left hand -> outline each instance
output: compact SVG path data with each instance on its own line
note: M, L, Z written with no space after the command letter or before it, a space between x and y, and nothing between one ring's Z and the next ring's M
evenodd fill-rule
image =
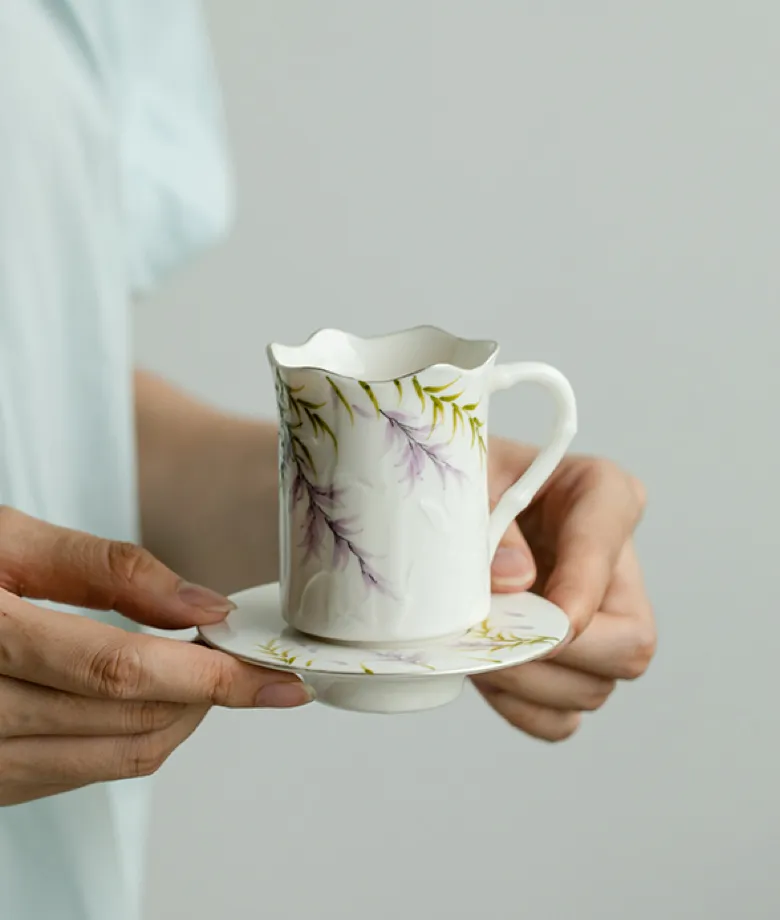
M568 642L546 659L474 678L474 683L493 708L516 727L537 738L555 742L569 737L579 727L583 712L601 708L620 681L635 679L645 672L655 652L656 632L651 605L646 593L632 537L645 505L644 489L637 480L609 461L572 455L563 461L528 509L506 533L491 569L494 592L535 590L565 611L572 623ZM490 494L494 502L527 468L536 452L530 447L492 438L489 455Z

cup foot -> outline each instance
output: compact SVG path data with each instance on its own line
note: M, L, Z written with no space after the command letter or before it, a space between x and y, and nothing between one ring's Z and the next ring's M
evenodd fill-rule
M433 680L414 678L385 678L376 675L350 676L338 676L307 673L306 680L317 693L317 702L344 710L377 714L397 714L432 709L448 704L458 698L463 690L465 679L462 675L440 676Z

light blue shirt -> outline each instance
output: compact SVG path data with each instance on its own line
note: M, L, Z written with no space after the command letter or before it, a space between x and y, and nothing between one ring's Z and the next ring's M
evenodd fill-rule
M137 539L132 393L131 300L223 232L231 217L232 201L219 95L200 12L191 0L0 0L0 501L52 522L119 539ZM0 811L0 919L5 920L135 920L139 917L143 845L148 805L148 781L100 785Z

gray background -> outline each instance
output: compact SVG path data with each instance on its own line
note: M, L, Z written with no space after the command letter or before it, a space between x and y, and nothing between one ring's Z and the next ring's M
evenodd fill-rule
M269 339L295 342L323 323L369 334L423 321L502 340L504 357L550 360L571 376L582 408L578 449L610 455L645 478L652 502L639 538L662 633L657 661L646 679L625 688L566 745L545 747L505 727L473 694L439 712L383 720L314 708L296 713L215 714L160 776L151 853L148 918L328 918L529 917L538 920L693 918L763 920L780 916L777 707L777 456L780 110L777 3L658 0L654 3L494 0L423 2L349 0L213 3L209 7L241 189L236 235L139 310L139 357L219 404L263 415L272 411L272 390L262 349ZM494 429L520 438L544 434L545 404L530 393L495 399Z

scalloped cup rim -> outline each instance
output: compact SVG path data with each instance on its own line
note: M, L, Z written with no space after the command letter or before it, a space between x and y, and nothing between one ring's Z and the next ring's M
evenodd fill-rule
M496 359L499 352L499 344L493 339L474 339L456 335L432 324L421 324L416 326L371 336L361 336L333 327L322 327L314 331L301 344L292 346L277 342L268 343L266 350L269 359L275 368L287 371L306 371L324 374L343 380L359 380L372 384L392 383L397 380L402 381L431 370L451 370L461 375L479 372L488 364ZM294 353L301 353L312 347L323 337L333 335L360 346L378 345L389 340L417 336L425 333L437 336L442 341L448 341L451 346L483 350L480 362L464 362L467 366L451 361L433 361L417 365L413 369L396 374L364 375L355 375L324 366L326 362L300 363L280 359L279 350Z

